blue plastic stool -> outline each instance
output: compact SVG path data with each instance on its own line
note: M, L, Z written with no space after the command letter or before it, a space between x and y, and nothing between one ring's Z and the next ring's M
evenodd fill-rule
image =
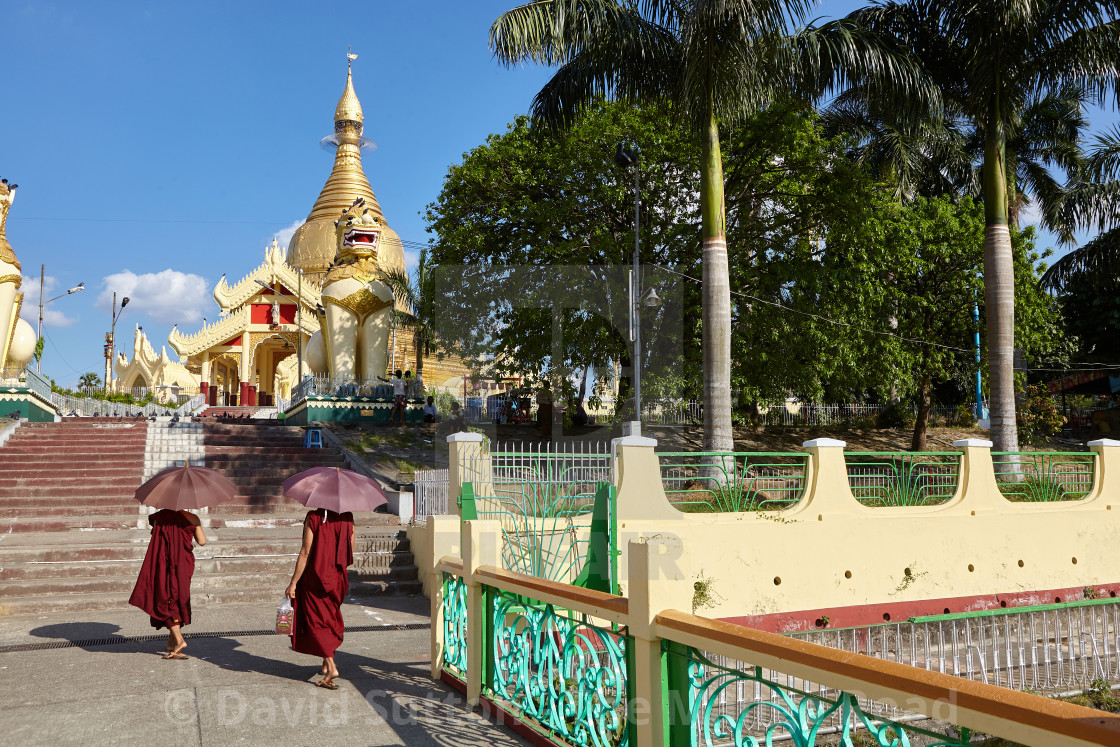
M304 448L323 448L322 435L320 429L310 429L306 431L304 441Z

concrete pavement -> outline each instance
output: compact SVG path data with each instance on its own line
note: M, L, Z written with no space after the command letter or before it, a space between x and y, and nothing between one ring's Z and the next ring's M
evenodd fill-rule
M135 640L155 633L140 610L0 617L0 731L6 743L26 745L158 744L165 745L287 744L376 745L491 745L501 747L527 744L505 727L465 708L462 696L428 677L429 660L428 601L420 597L387 596L342 608L348 631L336 658L340 674L338 692L314 688L319 660L291 651L286 637L271 635L229 635L225 632L268 630L274 625L274 605L199 609L185 634L214 633L212 637L188 638L188 660L161 660L163 641ZM61 643L65 647L14 651L9 647ZM373 631L349 631L349 627L387 626ZM407 631L391 627L401 625L418 626Z

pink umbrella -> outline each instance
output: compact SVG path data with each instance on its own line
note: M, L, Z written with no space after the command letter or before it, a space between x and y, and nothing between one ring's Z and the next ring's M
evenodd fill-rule
M219 472L205 467L194 467L189 465L179 467L172 467L159 472L138 489L134 495L141 504L158 508L176 510L200 508L231 500L237 493L237 486Z
M288 478L283 484L284 495L310 508L322 508L338 513L361 511L372 511L388 502L383 490L376 481L347 469L332 467L315 467Z

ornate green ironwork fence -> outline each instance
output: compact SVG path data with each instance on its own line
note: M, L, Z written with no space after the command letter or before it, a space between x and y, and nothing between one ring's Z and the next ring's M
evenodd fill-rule
M1059 452L991 452L997 483L1001 491L1009 500L1046 502L1079 500L1089 493L1093 486L1096 457L1091 453Z
M476 495L474 483L464 483L460 504L463 519L496 519L502 527L502 566L508 570L547 579L613 592L617 590L617 523L614 498L617 491L610 485L610 456L605 453L586 451L530 451L496 451L467 466L467 473L479 476L479 487L488 491L490 495Z
M946 502L955 494L959 480L961 452L905 452L891 453L869 452L847 452L845 456L849 485L856 499L867 506L906 506L935 505Z
M443 660L448 671L461 680L465 678L467 667L467 591L461 577L445 573L443 582L444 618L442 623L444 627ZM433 621L433 624L440 624L440 621Z
M805 469L808 457L806 453L756 452L727 453L711 452L660 452L659 457L662 482L669 500L679 509L686 512L735 512L786 508L800 501L805 488Z
M793 745L806 746L818 744L818 738L836 734L839 744L849 747L866 744L903 747L908 746L912 735L920 734L930 740L920 742L928 747L968 745L972 736L965 728L957 739L900 721L924 720L923 715L911 714L840 691L821 687L787 675L740 662L718 662L720 657L710 657L694 648L666 643L665 652L670 673L686 666L688 685L688 722L678 724L670 740L672 744L708 745L725 744L754 747L787 740Z
M628 638L625 628L611 629L591 624L582 616L490 587L484 587L491 630L484 658L484 691L510 705L520 718L534 722L546 731L570 744L600 747L621 747L632 744L627 717L628 671Z

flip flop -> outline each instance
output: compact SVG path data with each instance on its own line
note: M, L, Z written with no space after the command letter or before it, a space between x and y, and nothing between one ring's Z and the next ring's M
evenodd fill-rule
M162 657L162 659L168 660L172 659L181 660L189 659L190 657L180 652L170 652Z
M314 684L315 686L331 690L338 690L339 686L333 682L329 682L326 680L322 680Z

